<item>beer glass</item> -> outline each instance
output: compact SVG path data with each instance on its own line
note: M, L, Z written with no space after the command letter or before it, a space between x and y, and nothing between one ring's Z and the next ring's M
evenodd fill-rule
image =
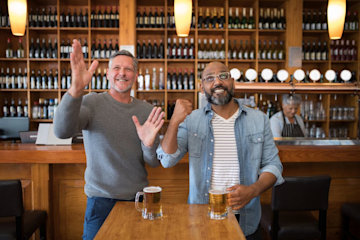
M209 192L209 205L208 209L209 211L209 215L211 219L223 219L227 218L228 213L227 202L227 196L228 192L224 189L224 190L211 189Z
M162 215L161 194L162 188L158 186L149 186L144 188L142 192L137 192L135 199L135 208L140 212L142 212L142 218L152 220L156 219L161 218L163 214ZM143 202L142 207L143 208L139 207L139 199L142 194L143 198Z

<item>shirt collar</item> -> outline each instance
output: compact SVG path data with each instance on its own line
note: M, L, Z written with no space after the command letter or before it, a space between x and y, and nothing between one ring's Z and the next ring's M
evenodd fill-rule
M247 113L247 111L246 107L241 104L239 99L235 98L233 98L233 101L236 101L238 103L239 107L239 117L243 112L246 116ZM211 104L208 102L206 106L203 109L206 115L210 113L211 113L212 116L213 111L211 107Z

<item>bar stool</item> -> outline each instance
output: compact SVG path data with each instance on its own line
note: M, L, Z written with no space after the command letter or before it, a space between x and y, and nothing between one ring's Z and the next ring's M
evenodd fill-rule
M326 239L326 220L328 204L328 195L331 178L328 176L313 176L309 177L285 177L285 181L283 184L273 187L271 204L262 204L262 215L260 223L265 232L270 236L272 240L281 239ZM319 212L319 217L317 220L310 212L316 210Z
M22 189L20 180L0 180L0 240L14 239L21 240L29 239L36 230L40 228L40 236L41 240L46 239L46 218L47 214L46 211L37 210L25 211L24 212L23 205Z
M341 208L342 224L342 240L353 239L360 240L360 235L357 236L351 231L350 224L354 224L354 228L359 229L360 225L360 203L344 203Z

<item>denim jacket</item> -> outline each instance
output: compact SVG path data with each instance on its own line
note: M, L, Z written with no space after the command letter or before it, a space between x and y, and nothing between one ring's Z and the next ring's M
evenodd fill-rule
M177 137L178 147L176 152L172 154L166 154L163 150L160 144L157 150L158 157L165 168L171 167L177 164L188 151L189 153L189 190L188 203L193 204L208 204L208 193L211 183L214 146L214 142L213 131L211 122L214 113L209 104L203 108L196 110L186 117L185 121L179 125ZM240 173L239 178L242 185L250 185L256 182L260 174L264 172L269 172L276 176L277 180L275 185L280 184L284 181L282 177L282 165L279 158L277 148L274 142L267 116L261 112L244 106L236 99L239 106L239 114L235 122L235 134ZM261 214L260 197L256 197L249 202L245 207L240 210L240 225L246 237L255 232L260 221Z

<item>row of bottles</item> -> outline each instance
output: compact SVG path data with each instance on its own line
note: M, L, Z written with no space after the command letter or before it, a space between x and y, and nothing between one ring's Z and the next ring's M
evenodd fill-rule
M163 59L164 57L164 45L162 39L160 39L159 44L160 45L158 45L156 40L153 40L153 44L152 44L150 39L149 39L147 45L143 39L142 44L140 44L140 40L137 40L136 51L137 54L136 55L138 59Z
M18 99L17 104L16 106L15 101L13 98L11 98L10 103L10 105L7 99L4 100L4 104L2 110L2 116L5 117L28 117L28 102L26 99L24 102L25 103L23 106L23 102L22 99L20 98Z
M116 6L100 6L102 7L97 6L96 8L91 11L91 27L113 28L118 28L119 26L119 16L118 7Z
M33 119L53 119L57 109L58 105L58 98L52 99L39 98L39 100L38 101L34 101L34 103L31 109L31 115Z
M40 9L38 8L32 9L31 7L28 20L29 22L29 27L57 27L57 11L55 7L49 7L47 11L45 7L44 7Z
M242 8L242 17L240 20L239 13L239 8L235 8L235 16L233 16L233 10L230 6L229 10L228 27L230 29L255 29L255 20L253 14L253 8L249 8L249 17L247 17L247 8Z
M285 52L284 48L283 41L274 41L268 40L270 41L263 40L263 41L262 45L260 40L259 43L259 48L258 55L258 59L265 60L284 60L285 58Z
M213 40L212 38L208 39L204 38L202 44L202 39L198 39L198 51L197 55L198 59L225 59L225 48L224 39L220 39L222 40L220 41L216 38L214 42L215 42L215 46L214 47Z
M305 121L320 120L325 120L326 118L326 114L325 109L322 103L322 95L320 94L317 101L315 102L309 99L308 100L308 95L305 95L305 99L303 100L302 101L300 105L300 115Z
M284 9L282 8L279 9L275 8L260 8L259 25L259 29L263 29L268 30L266 29L277 30L285 30L286 28L286 19L284 13Z
M13 49L10 38L8 38L7 41L7 47L5 51L5 57L8 58L23 58L25 57L25 53L22 41L22 38L19 38L19 43L17 49Z
M199 11L198 20L197 25L199 29L223 29L225 25L224 8L220 8L218 9L214 7L215 8L209 9L211 8L206 8L205 13L203 16L203 11L201 7L200 6Z
M160 8L160 14L158 8L154 8L149 7L148 11L148 13L146 8L144 8L142 15L140 12L140 8L138 8L136 16L136 28L164 28L165 26L165 16L163 10L163 8ZM154 13L153 10L153 9L154 9Z
M119 14L117 6L98 6L92 10L90 18L91 22L91 27L115 28L119 27ZM43 8L30 9L29 20L29 27L57 27L57 12L55 7L49 7L47 11L45 7ZM59 20L60 24L60 27L89 27L89 20L87 9L77 8L72 9L68 8L66 12L65 9L62 9Z
M195 78L193 69L190 69L190 73L186 67L184 70L181 68L179 69L168 69L167 78L167 89L170 90L194 90L195 88Z
M1 68L0 79L0 89L27 89L27 69L22 70L22 68L19 68L17 74L14 67L13 69L12 67L12 73L10 73L10 70L8 66L6 69L6 75L4 72L4 68Z
M340 40L332 40L330 45L331 59L334 61L356 61L357 59L357 51L356 40L351 40L351 46L350 44L350 40L348 39L346 40L342 39Z
M106 68L103 69L103 73L102 75L102 71L99 67L97 70L97 73L92 76L91 83L91 89L98 89L96 90L105 89L110 89L110 83L107 79L106 74ZM65 75L63 72L63 76Z
M237 46L237 41L235 40L233 41L233 45L229 39L228 59L248 59L252 60L255 59L255 41L253 40L250 41L250 45L248 40L240 40L239 44L241 45Z
M32 38L31 37L30 43L29 54L29 58L45 58L49 59L50 58L54 59L58 58L58 47L57 38L54 38L54 43L51 38L48 39L47 44L45 38L42 38L41 44L39 38L36 38L36 43L34 43L34 39Z
M324 40L323 45L320 41L318 42L303 42L302 51L302 60L310 60L312 61L321 60L323 61L328 60L328 51L327 42L325 41Z
M145 72L144 76L141 68L139 71L139 73L137 81L138 83L138 90L154 90L161 89L159 90L165 89L164 71L162 67L160 67L158 71L157 71L155 67L152 69L152 73L151 76L148 68L145 69Z
M328 26L327 25L327 15L326 11L316 10L307 10L303 12L303 18L302 29L305 30L327 30ZM346 15L344 27L345 32L346 31L350 30L351 31L355 31L359 30L359 21L357 12L355 10L354 12L348 11Z
M33 70L31 71L30 80L30 88L33 89L58 89L58 71L54 69L53 71L52 69L48 70L44 69L41 74L41 70L36 70L38 71ZM37 74L34 73L36 72Z
M178 38L178 45L177 42L177 38L173 38L172 44L171 42L171 38L168 38L167 43L167 58L170 59L194 59L195 57L195 50L194 39L190 37L190 43L188 38L184 38L184 46L182 42L183 38Z

